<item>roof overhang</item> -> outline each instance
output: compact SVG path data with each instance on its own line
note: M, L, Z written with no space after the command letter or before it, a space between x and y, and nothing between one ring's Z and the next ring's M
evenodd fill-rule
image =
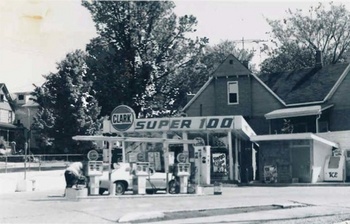
M115 133L120 135L124 134L133 133L156 133L175 132L198 133L226 133L231 132L238 136L242 139L249 140L250 136L256 135L254 131L245 120L242 116L204 116L200 117L171 117L153 118L135 119L132 125L128 129L123 131L119 131L113 127L110 120L103 120L103 133L108 134Z
M288 108L275 110L266 114L265 113L265 118L268 119L276 119L294 117L309 116L314 115L318 115L322 113L322 110L329 108L329 107L322 109L323 108L319 105L314 105L316 106L309 106L292 108Z
M17 129L18 127L12 124L6 123L4 123L0 122L0 129L4 129L2 128L9 129Z
M331 146L335 148L339 148L339 146L338 144L323 138L311 133L297 133L295 134L283 134L267 135L263 135L251 136L250 139L253 142L272 141L294 140L313 140L318 141L324 144Z
M140 138L134 137L130 137L110 136L91 136L80 135L76 136L72 136L73 140L82 141L110 141L114 142L115 141L134 142L140 142L159 143L178 144L195 144L199 142L196 140L173 139L161 138L152 138L138 137Z

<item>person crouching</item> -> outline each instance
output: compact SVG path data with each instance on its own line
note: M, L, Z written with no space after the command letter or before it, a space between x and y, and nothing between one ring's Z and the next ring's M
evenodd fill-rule
M83 163L81 162L75 162L71 164L70 164L65 171L64 175L65 177L66 184L66 188L71 188L74 186L75 186L81 182L85 182L86 180L85 176L84 175Z

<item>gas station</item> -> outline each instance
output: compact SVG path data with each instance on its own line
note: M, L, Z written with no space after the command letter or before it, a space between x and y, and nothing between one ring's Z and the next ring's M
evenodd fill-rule
M201 194L201 186L207 186L215 182L221 182L221 179L212 179L225 177L230 181L241 182L241 165L242 157L248 157L252 171L256 170L256 160L254 147L249 138L255 134L242 116L181 117L170 117L137 119L133 110L129 106L122 105L117 107L111 112L110 120L105 119L103 123L103 135L97 136L74 136L73 139L79 141L95 141L103 151L103 161L98 161L98 152L89 152L88 159L87 174L89 178L89 195L98 195L100 179L103 174L103 163L108 164L109 195L114 195L116 185L112 180L113 164L118 163L129 163L133 177L132 189L134 194L146 194L146 185L150 171L165 173L167 183L170 172L178 180L179 186L178 193L185 194L190 192L191 184L195 186L195 193ZM166 192L169 193L170 186L166 183ZM112 159L117 153L118 161ZM222 173L221 177L213 174Z

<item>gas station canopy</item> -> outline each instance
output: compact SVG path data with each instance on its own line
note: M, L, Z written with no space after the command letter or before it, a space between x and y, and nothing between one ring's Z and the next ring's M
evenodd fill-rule
M134 142L140 142L159 143L178 144L194 144L198 142L197 140L192 140L176 139L156 138L144 138L138 137L140 138L134 137L128 137L108 136L92 136L80 135L78 136L74 136L73 139L79 141L115 141Z
M252 129L242 116L212 116L208 117L182 117L160 118L136 119L131 122L128 128L122 131L116 129L113 124L113 120L104 120L103 125L103 133L121 133L126 134L130 133L161 132L169 132L169 131L194 133L203 132L210 132L223 133L232 132L243 139L248 139L252 136L256 135ZM165 140L159 139L158 142L161 142Z

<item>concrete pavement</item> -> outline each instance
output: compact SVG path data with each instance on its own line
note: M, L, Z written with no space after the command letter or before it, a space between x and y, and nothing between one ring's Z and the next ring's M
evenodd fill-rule
M315 215L319 215L350 214L350 187L307 187L303 186L293 187L222 187L223 195L213 195L213 188L209 187L204 189L204 195L148 195L135 197L131 195L108 197L93 196L76 200L68 200L62 196L64 191L64 170L58 171L27 172L27 178L36 181L35 191L23 192L15 192L16 182L23 179L24 173L0 174L0 223L114 223L120 221L131 222L148 218L159 218L170 212L194 211L221 208L238 208L256 206L279 205L286 207L299 204L312 205L307 207L266 211L260 211L217 216L164 221L160 223L212 223L220 221L231 222L247 222L257 220L272 220L280 218L302 217Z

